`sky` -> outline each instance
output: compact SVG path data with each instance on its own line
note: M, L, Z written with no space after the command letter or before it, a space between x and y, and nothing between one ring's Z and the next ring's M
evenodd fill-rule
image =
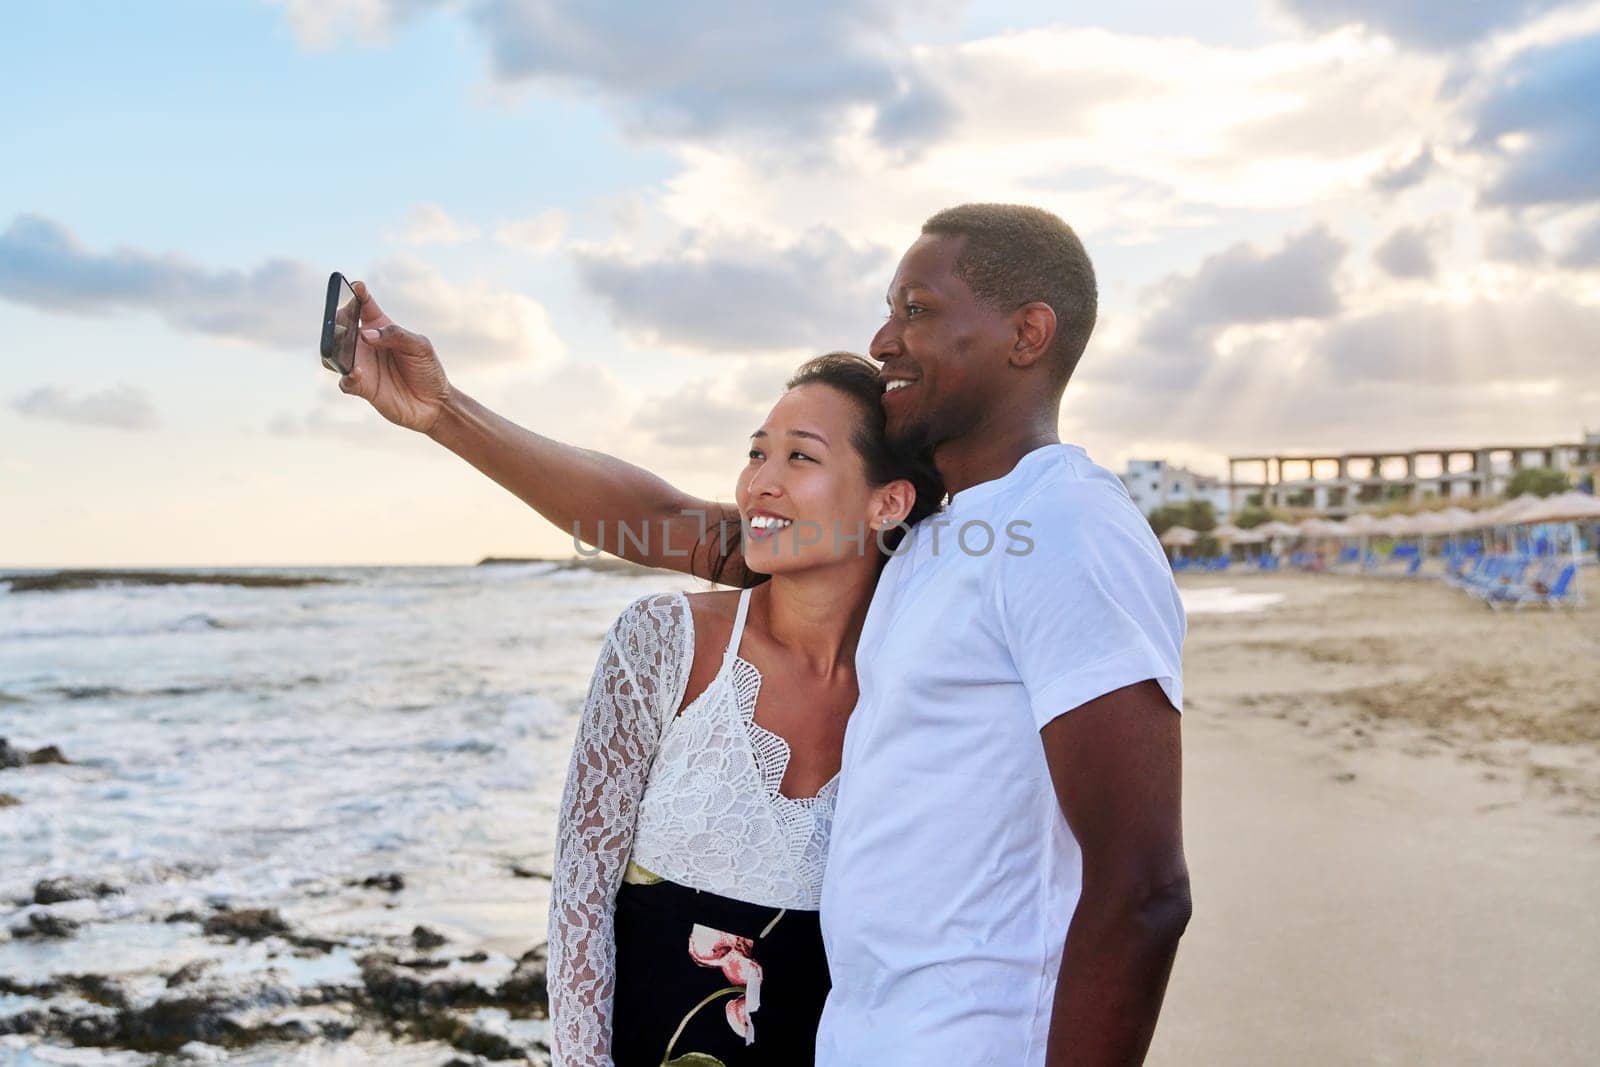
M387 423L320 366L315 343L328 272L364 279L395 321L432 338L454 385L531 430L641 463L695 494L729 500L752 432L794 367L819 351L867 349L897 259L933 211L970 200L1030 203L1056 212L1078 231L1097 266L1101 319L1064 400L1060 433L1117 471L1131 458L1161 458L1220 475L1231 453L1551 443L1600 429L1600 37L1600 3L1551 0L1279 0L1203 5L1124 0L1116 5L888 0L653 4L608 0L297 0L136 4L82 1L9 10L0 63L0 567L468 563L486 555L571 555L572 540L440 446Z

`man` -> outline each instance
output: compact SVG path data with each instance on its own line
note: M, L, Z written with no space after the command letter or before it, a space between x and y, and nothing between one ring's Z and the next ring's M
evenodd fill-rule
M884 570L857 647L859 699L848 726L821 918L834 982L817 1040L819 1065L1046 1065L1139 1063L1148 1048L1190 902L1180 820L1181 605L1161 548L1117 479L1057 436L1060 398L1093 329L1097 301L1093 270L1075 234L1053 214L1017 205L965 205L933 215L900 263L888 292L890 315L870 346L885 379L884 410L890 436L904 447L931 447L951 497L946 509L921 524ZM604 518L667 533L650 544L604 544L637 561L705 575L716 550L703 517L729 514L611 457L558 444L517 427L449 387L425 339L392 326L370 302L363 317L376 358L340 382L398 423L430 434L564 528L598 544ZM744 577L737 558L726 573Z

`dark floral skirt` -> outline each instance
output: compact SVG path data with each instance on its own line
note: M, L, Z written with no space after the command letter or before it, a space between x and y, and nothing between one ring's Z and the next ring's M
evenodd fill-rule
M630 878L620 889L615 909L616 975L612 1048L615 1067L786 1067L813 1064L817 1027L830 982L816 912L758 906L660 880L644 884Z

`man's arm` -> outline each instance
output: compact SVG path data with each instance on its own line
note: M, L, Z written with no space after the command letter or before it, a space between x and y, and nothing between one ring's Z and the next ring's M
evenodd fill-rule
M1067 934L1057 983L1047 1051L1047 1067L1141 1064L1151 1041L1177 947L1191 914L1189 880L1182 847L1180 716L1153 679L1114 690L1053 719L1040 732L1060 807L1083 852L1082 893Z
M560 529L587 544L642 564L709 578L718 556L728 556L720 581L730 585L748 584L737 535L739 515L733 507L690 496L648 471L603 453L557 442L523 428L452 388L427 436L452 451L519 498Z
M687 495L649 472L606 455L553 441L516 425L452 386L429 339L395 324L379 306L362 281L352 283L362 308L353 370L339 379L342 392L363 398L392 423L424 434L450 449L578 540L636 562L739 585L749 584L752 577L743 566L737 509Z

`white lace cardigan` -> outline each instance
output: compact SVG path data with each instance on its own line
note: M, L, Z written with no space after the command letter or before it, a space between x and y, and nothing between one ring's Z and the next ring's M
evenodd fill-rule
M787 742L752 721L762 675L738 654L751 591L744 590L720 670L707 689L678 715L695 649L692 615L684 594L658 594L634 600L609 629L591 682L562 800L550 910L548 973L552 1051L556 1067L609 1067L614 979L614 901L630 860L657 876L703 891L779 908L815 909L818 905L837 777L811 798L791 799L778 792L790 757Z

